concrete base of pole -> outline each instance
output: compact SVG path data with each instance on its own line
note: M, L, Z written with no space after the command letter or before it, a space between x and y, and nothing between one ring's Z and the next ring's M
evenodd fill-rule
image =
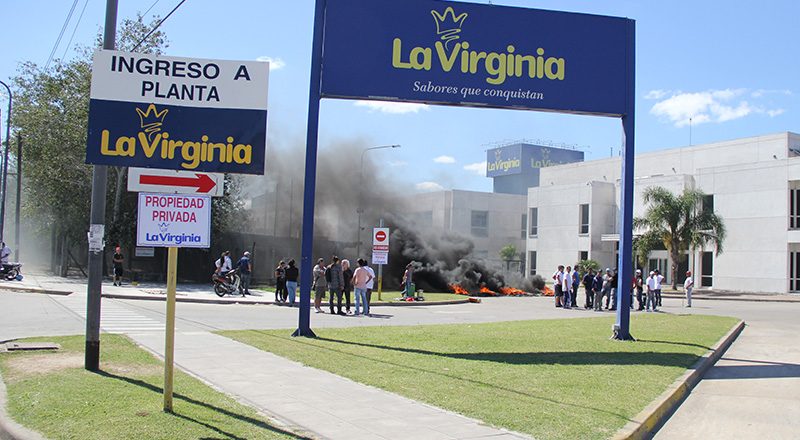
M99 361L100 341L86 341L85 346L85 369L89 371L99 371Z
M317 337L315 333L309 328L304 330L299 328L290 336L297 337L304 337L315 338Z
M619 326L615 323L612 327L612 335L610 339L624 341L636 341L636 339L628 333L621 332Z

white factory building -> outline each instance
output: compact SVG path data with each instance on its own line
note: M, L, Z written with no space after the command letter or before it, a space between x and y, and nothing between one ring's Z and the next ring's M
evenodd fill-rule
M800 135L785 132L776 134L639 154L635 158L634 216L642 216L645 210L641 195L648 186L662 186L677 194L688 188L695 188L707 194L704 204L723 219L727 232L722 254L716 256L713 248L693 251L679 272L681 281L687 267L695 273L696 287L730 291L777 293L800 292ZM569 265L586 258L594 259L604 267L615 267L618 241L621 157L540 168L539 187L529 187L527 201L526 274L541 274L547 280L559 264ZM666 250L650 253L647 270L659 268L669 277L670 260Z

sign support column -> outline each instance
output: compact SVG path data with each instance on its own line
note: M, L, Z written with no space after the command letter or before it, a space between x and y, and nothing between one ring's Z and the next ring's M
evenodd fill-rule
M87 305L85 347L85 369L91 371L99 371L100 331L100 324L103 262L102 235L101 238L101 249L89 249L88 268ZM107 167L103 165L94 165L93 169L90 219L90 229L103 230L105 221L107 174ZM107 0L104 33L103 49L114 50L115 42L118 0Z
M167 275L167 293L165 339L164 389L163 404L163 411L168 412L173 412L173 389L174 367L174 348L175 326L176 291L177 273L177 267L178 247L169 247L168 252Z
M620 239L619 248L616 321L611 338L619 340L635 340L630 333L630 314L631 298L630 293L632 272L632 242L633 208L634 162L635 64L635 26L634 22L629 22L627 32L627 45L626 88L627 92L626 103L626 112L622 117L625 147L623 151L622 162L622 175L620 191L620 217L621 221L619 233Z
M299 317L298 327L292 336L317 337L310 327L310 299L313 265L312 261L314 230L314 217L318 138L323 37L326 0L316 0L311 68L307 129L307 141L305 166L301 247Z

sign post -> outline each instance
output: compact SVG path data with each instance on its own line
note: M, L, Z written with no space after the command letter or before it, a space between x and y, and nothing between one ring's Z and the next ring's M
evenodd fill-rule
M175 318L176 294L178 247L169 247L168 252L167 275L167 293L166 316L165 339L165 355L163 409L167 412L173 412L173 390L174 368L174 352Z
M300 326L295 335L313 335L308 325L317 145L320 98L358 99L559 112L622 118L625 137L625 154L622 168L620 240L617 323L613 332L616 339L633 339L629 332L629 297L626 293L631 273L632 197L634 152L635 46L635 21L624 18L469 3L432 0L316 0L309 103L304 198Z
M380 227L376 228L373 228L373 240L372 263L378 265L377 283L378 287L378 300L381 301L382 287L382 268L384 264L388 264L389 244L389 228L384 228L384 222L382 218L380 220Z

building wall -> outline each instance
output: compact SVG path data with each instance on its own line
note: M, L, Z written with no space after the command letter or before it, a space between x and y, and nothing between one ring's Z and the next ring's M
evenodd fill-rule
M788 292L789 251L792 246L800 246L800 230L789 230L789 181L800 181L800 158L792 149L800 148L800 136L790 132L636 155L635 165L634 216L642 216L646 209L642 201L642 192L650 186L662 186L677 194L688 188L695 188L714 196L714 211L723 218L727 231L722 254L713 257L713 289L752 292ZM616 266L613 241L597 241L601 234L618 234L620 158L602 159L541 169L540 187L529 189L528 206L539 206L539 238L526 240L527 251L537 250L539 273L551 273L557 264L573 264L578 250L589 248L590 257L609 267ZM589 235L581 236L577 230L577 204L591 202ZM702 268L700 261L702 249L690 256L689 265L698 278ZM664 257L666 252L653 252L652 257Z
M430 226L433 230L459 234L471 239L475 246L474 255L498 266L501 265L499 250L509 244L513 244L521 254L525 248L525 241L522 235L522 216L525 212L526 196L455 190L447 190L414 195L411 214L419 227L425 227L423 218L433 218ZM487 237L473 235L472 225L472 211L488 211Z

